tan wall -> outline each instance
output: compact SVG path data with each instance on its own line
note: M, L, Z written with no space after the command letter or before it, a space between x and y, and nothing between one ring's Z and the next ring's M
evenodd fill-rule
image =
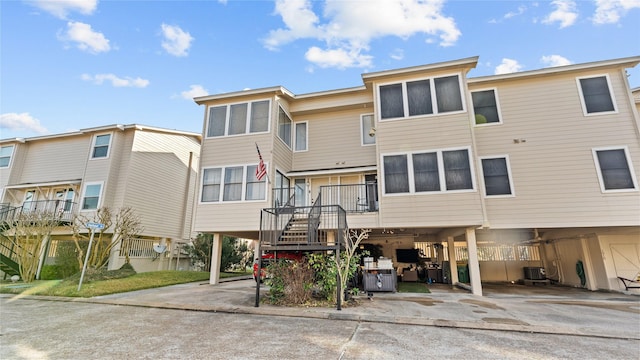
M487 198L486 202L491 226L497 228L520 227L596 226L617 225L637 225L640 220L640 204L637 192L602 194L591 148L613 146L628 146L636 177L640 180L640 143L635 126L633 110L628 101L624 80L618 71L611 71L610 77L618 109L618 114L590 116L583 115L575 74L562 74L558 76L496 83L503 123L498 125L475 127L478 156L493 156L508 155L512 172L515 197L507 198ZM513 139L526 139L524 143L515 144ZM481 89L492 85L481 84L474 87ZM600 70L591 75L604 74ZM580 76L589 75L581 72Z

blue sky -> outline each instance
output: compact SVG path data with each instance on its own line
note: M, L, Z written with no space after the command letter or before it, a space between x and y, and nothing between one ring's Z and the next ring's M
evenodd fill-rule
M362 73L420 65L475 56L480 56L478 67L470 72L471 77L640 55L640 0L471 1L415 0L278 0L274 1L218 0L181 1L155 0L2 0L0 6L0 138L28 137L59 133L103 125L133 123L201 133L205 110L192 101L195 96L281 85L298 94L360 86ZM628 71L631 88L640 87L640 67Z

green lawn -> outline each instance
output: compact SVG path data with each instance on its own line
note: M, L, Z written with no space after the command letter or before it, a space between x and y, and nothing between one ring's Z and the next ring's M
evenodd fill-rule
M417 282L399 282L398 285L398 292L403 293L430 293L430 292L425 283Z
M77 292L79 276L75 276L65 280L45 280L28 283L4 281L0 282L0 293L74 297L90 297L166 286L184 283L203 281L209 280L210 272L180 271L158 271L134 274L127 277L95 280L85 277L80 291ZM221 273L219 277L224 278L247 275L251 273Z

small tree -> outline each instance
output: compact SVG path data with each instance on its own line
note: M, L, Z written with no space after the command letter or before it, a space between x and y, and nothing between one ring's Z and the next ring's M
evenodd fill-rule
M336 267L341 290L340 295L342 302L344 299L344 291L346 288L348 280L356 273L360 260L360 255L356 254L359 248L359 245L362 240L368 239L371 229L351 230L352 229L345 231L345 249L340 257L334 257Z

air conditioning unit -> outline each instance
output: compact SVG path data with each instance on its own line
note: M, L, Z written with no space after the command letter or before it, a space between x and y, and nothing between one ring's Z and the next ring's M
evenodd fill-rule
M543 267L524 267L524 276L525 280L545 280L546 276L545 271Z

